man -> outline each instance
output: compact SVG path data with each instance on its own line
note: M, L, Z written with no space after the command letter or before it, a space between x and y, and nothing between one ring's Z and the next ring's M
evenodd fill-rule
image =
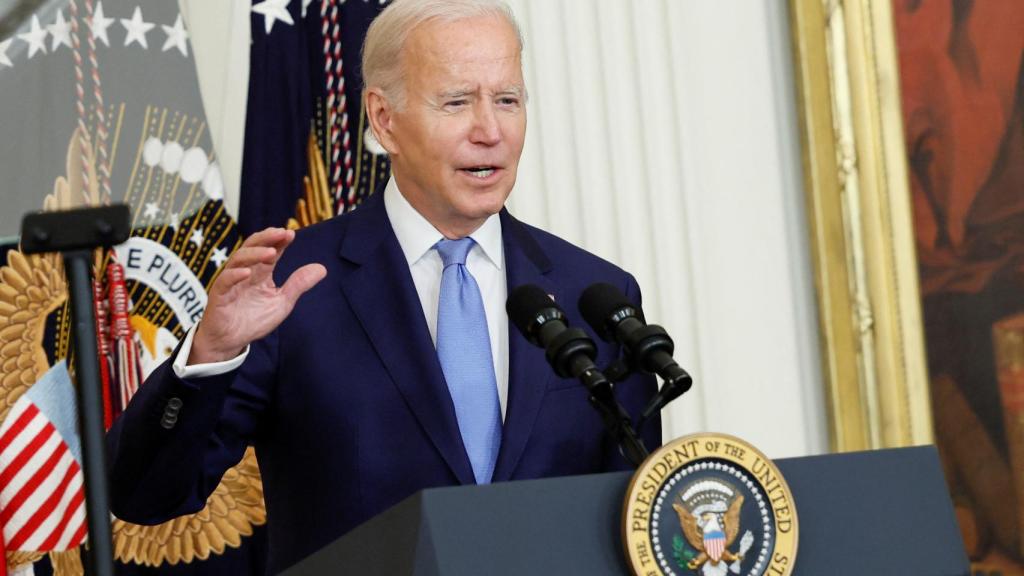
M514 184L525 133L526 115L518 28L501 0L395 0L369 28L364 51L365 100L372 129L392 160L393 180L356 211L299 233L270 229L253 235L231 258L210 291L209 303L198 329L186 338L173 363L161 366L144 385L110 434L113 513L132 522L153 523L200 509L226 469L239 460L247 444L255 445L263 478L270 539L269 568L276 573L406 497L426 487L600 472L627 467L577 381L557 379L539 350L510 329L502 307L510 287L535 283L562 303L572 323L582 324L574 305L583 289L597 281L612 282L638 300L636 281L620 269L510 216L502 207ZM618 398L635 416L655 391L653 378L637 376L617 387ZM660 424L655 419L642 430L650 448L660 443ZM616 347L601 345L597 363L605 366L619 354Z

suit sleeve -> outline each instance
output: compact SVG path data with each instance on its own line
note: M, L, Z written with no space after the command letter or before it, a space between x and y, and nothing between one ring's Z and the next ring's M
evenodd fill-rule
M653 375L634 373L627 379L616 384L615 391L617 399L632 417L634 427L638 426L640 415L647 404L657 391L657 380ZM647 449L653 451L662 445L661 416L657 414L645 422L637 431ZM614 441L609 439L606 460L606 470L630 470L634 468L620 453ZM632 275L627 274L625 284L622 288L625 295L638 306L643 304L639 287Z
M250 353L240 368L230 372L207 377L183 379L175 374L171 363L177 352L150 375L107 434L107 457L112 512L121 519L138 524L159 524L174 517L200 511L226 471L241 460L247 446L258 436L261 418L267 409L276 379L277 332L251 345Z

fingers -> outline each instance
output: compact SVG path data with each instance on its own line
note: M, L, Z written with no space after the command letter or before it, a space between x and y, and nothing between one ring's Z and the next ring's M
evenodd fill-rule
M225 268L220 274L210 290L212 294L222 295L227 293L235 286L247 279L251 276L252 272L250 268L246 267L242 268Z
M258 246L272 247L276 248L280 244L285 241L290 242L294 237L294 232L281 228L267 228L249 236L243 243L243 247Z
M267 228L250 236L243 244L243 248L248 247L254 247L272 248L276 251L274 257L260 262L261 263L273 265L280 259L285 249L295 238L295 231L281 228Z
M295 237L295 232L291 230L286 230L286 234L277 241L273 246L276 251L276 255L268 262L272 265L275 265L282 255L287 247L291 244Z
M325 277L327 273L326 269L323 265L316 263L312 263L304 266L294 271L280 290L293 305L299 297L318 283Z
M228 261L226 265L226 269L235 268L245 268L261 264L268 264L274 261L277 255L277 251L273 247L257 246L243 246L243 247L237 250Z

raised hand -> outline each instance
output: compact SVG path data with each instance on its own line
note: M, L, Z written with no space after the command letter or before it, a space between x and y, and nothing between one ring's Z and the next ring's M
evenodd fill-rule
M273 270L284 251L294 238L294 231L277 228L267 228L249 237L229 259L210 289L208 303L193 340L191 351L188 361L189 365L229 360L242 352L247 345L274 330L290 313L299 297L325 277L327 272L323 265L315 263L306 265L294 271L282 286L276 286L273 277Z

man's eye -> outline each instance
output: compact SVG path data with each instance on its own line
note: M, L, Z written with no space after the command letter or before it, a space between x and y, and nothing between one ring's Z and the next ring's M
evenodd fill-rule
M463 99L458 100L452 100L445 103L445 107L460 107L466 105L467 101Z
M519 99L512 97L503 97L498 100L499 105L506 106L515 106L519 104Z

